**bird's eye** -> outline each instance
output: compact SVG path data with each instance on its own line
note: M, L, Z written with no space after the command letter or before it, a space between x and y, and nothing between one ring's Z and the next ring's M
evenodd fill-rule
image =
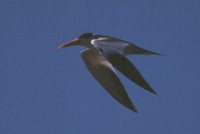
M94 35L91 33L84 33L86 34L82 34L82 35L78 37L81 38L85 38L83 39L87 38L90 38Z

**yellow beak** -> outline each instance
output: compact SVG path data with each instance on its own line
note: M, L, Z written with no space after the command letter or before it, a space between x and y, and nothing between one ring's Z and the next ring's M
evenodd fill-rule
M67 42L66 42L60 45L58 48L63 48L72 46L80 44L80 39L77 38L71 41Z

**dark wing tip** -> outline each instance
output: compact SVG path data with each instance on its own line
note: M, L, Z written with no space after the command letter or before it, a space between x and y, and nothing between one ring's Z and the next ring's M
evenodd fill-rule
M138 113L137 109L133 106L129 108L131 109L130 110L136 113Z
M142 85L138 85L141 87L145 89L151 93L157 95L157 92L145 81Z
M137 109L132 102L133 101L128 100L127 102L123 103L122 104L132 111L136 113L138 112Z
M165 54L161 53L153 52L153 55L161 56L165 56Z
M146 82L147 83L143 83L143 85L138 85L141 87L145 89L151 93L157 95L157 92Z
M161 56L165 55L164 54L151 51L152 52L148 54L151 54Z
M152 93L156 95L157 95L157 91L156 93L153 89L152 91L149 91Z

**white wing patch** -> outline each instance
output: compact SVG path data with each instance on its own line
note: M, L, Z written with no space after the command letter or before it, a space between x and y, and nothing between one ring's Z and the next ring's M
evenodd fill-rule
M110 39L106 38L99 38L97 39L93 39L91 42L91 43L95 48L99 48L103 50L105 53L110 53L108 52L112 53L110 52L115 52L123 54L124 47L125 48L130 44L126 43L117 41L115 42L111 41L107 41Z
M110 62L109 62L105 59L103 60L101 60L100 63L108 67L116 74L116 72L114 68Z

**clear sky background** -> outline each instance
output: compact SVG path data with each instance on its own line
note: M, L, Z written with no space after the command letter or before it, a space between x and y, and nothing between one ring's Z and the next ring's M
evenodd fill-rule
M100 0L50 0L46 1L38 0L1 0L0 5L0 89L0 133L5 134L118 134L200 134L200 129L200 45L200 0L194 0ZM139 113L134 113L124 107L115 101L93 78L86 68L80 56L80 52L84 47L73 47L61 50L57 49L57 46L64 42L72 39L85 32L91 32L114 36L134 43L144 48L156 51L164 54L166 56L129 56L129 58L138 68L146 79L159 94L157 95L152 95L139 87L120 74L119 75L125 86L130 97L138 109Z

